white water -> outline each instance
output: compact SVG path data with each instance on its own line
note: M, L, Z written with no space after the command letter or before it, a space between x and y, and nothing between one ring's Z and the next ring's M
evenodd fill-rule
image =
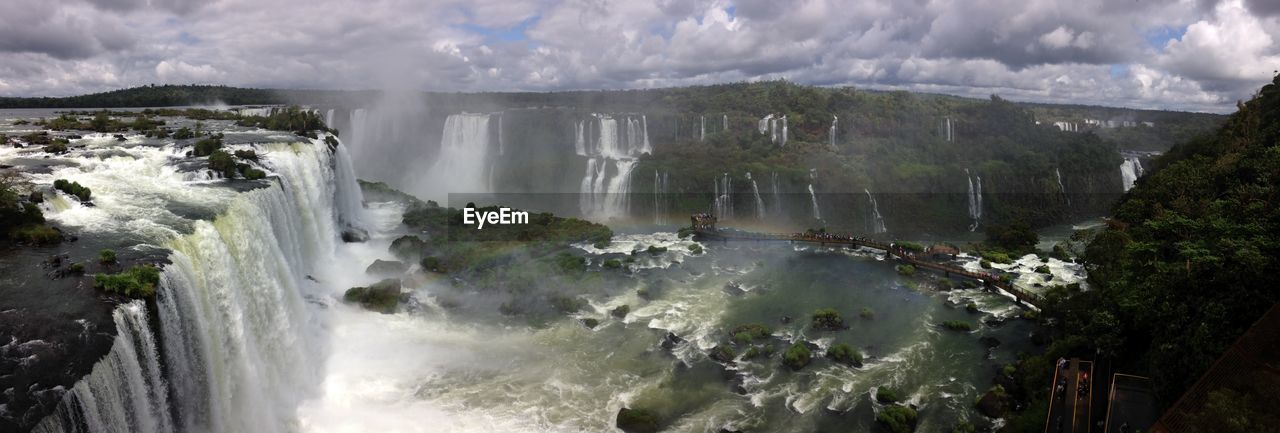
M1127 156L1120 166L1120 170L1122 179L1122 187L1125 192L1129 191L1133 186L1137 179L1143 175L1143 168L1139 159L1135 156Z
M653 152L648 136L646 116L593 114L593 120L599 124L599 135L592 148L586 148L591 135L585 131L584 122L576 124L575 150L580 155L589 155L585 172L580 184L580 210L584 216L606 221L613 218L624 218L630 215L631 173L637 163L639 155ZM619 128L619 120L623 126Z
M952 121L949 117L945 117L942 122L941 127L942 131L941 132L943 137L945 141L949 142L953 142L953 126Z
M972 223L969 229L972 232L978 228L982 215L983 208L982 199L982 184L981 177L970 173L968 169L964 169L968 180L968 190L967 194L968 208L968 213Z
M700 116L700 122L699 141L705 141L706 131L706 122L705 115Z
M667 202L668 186L668 176L666 172L659 173L656 169L654 172L654 223L659 225L666 224L666 218L669 211Z
M818 220L822 220L820 209L813 184L808 184L808 190L810 194L812 206L812 212L814 219Z
M304 143L256 145L264 165L274 176L268 186L233 195L215 221L191 221L189 234L151 230L140 232L162 234L153 240L171 250L156 297L158 336L147 325L147 311L137 302L121 306L115 313L119 333L110 354L66 396L56 412L36 427L39 432L294 432L297 404L314 393L326 347L323 342L324 320L304 299L320 299L316 285L305 282L309 273L332 260L342 221L364 221L363 209L346 216L342 203L360 203L359 190L343 188L343 171L350 169L341 152L332 152L320 139ZM51 217L65 224L90 223L81 229L111 231L112 225L97 222L121 217L142 220L154 215L114 204L140 189L96 187L112 173L143 163L166 167L164 159L117 159L77 169L90 170L83 175L105 206L94 208L101 220L74 214L56 214ZM166 199L183 203L208 193L190 184L155 183L152 177L136 177L125 182L163 189ZM156 342L163 342L165 373L161 378ZM162 152L149 148L135 153Z
M761 220L765 219L766 213L766 208L759 191L757 182L752 176L750 172L746 172L746 177L751 183L752 191L756 209L756 215L757 219Z
M728 119L727 114L723 115L722 116L722 132L727 132L728 130Z
M787 117L783 116L781 119L782 126L781 127L781 137L779 145L780 147L785 146L788 140L788 130Z
M785 210L781 197L779 187L778 176L776 172L771 172L771 186L774 203L774 213L778 215L783 215Z
M734 209L732 197L732 180L726 172L721 177L716 179L713 183L714 200L713 201L713 213L719 220L729 220L733 218L734 214Z
M585 130L586 122L581 120L580 120L575 123L575 151L578 156L587 156L586 140L585 135Z
M838 116L833 116L833 120L829 129L829 143L832 148L836 148L837 132L838 120Z
M446 120L442 136L440 152L431 168L425 173L426 183L433 193L427 197L444 203L450 193L472 194L489 192L487 175L488 157L490 139L489 114L451 114Z
M763 135L770 132L771 125L771 121L774 115L770 114L758 121L758 129L759 133Z
M869 224L868 229L871 233L885 233L887 230L884 220L878 208L877 202L874 196L868 189L863 189L867 196L870 208L870 212L868 220Z
M1059 193L1063 196L1069 207L1071 202L1070 197L1067 193L1063 182L1061 173L1059 168L1055 168L1055 178L1059 189Z

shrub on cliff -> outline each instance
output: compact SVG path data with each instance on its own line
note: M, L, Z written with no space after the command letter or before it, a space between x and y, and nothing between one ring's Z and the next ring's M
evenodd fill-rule
M134 298L146 298L154 295L159 283L159 268L151 265L140 265L116 274L95 274L95 287L109 292L121 294Z

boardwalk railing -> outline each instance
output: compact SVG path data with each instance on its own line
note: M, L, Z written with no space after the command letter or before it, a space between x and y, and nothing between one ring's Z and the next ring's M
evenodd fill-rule
M859 236L794 233L757 233L737 231L722 231L710 226L695 227L694 234L705 239L803 242L822 244L846 245L856 247L865 247L884 251L890 256L918 267L936 270L949 276L954 275L978 281L986 287L999 289L1011 295L1018 302L1040 308L1040 298L1019 288L995 275L988 273L971 271L960 267L926 260L900 247Z

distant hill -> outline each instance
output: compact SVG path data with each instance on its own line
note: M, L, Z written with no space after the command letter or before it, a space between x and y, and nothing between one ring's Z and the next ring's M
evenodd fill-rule
M67 97L0 97L0 108L100 108L155 107L197 105L223 103L232 105L277 104L285 102L279 91L267 89L254 89L207 85L150 85L99 93Z

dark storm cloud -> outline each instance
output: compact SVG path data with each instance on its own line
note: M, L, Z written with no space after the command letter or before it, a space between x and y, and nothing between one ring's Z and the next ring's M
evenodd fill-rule
M648 87L781 78L812 84L895 88L979 96L995 93L1023 99L1226 111L1280 68L1280 4L1263 0L918 0L889 2L881 0L648 0L276 0L70 0L58 2L18 0L0 3L0 94L64 94L155 82L322 88L384 88L470 91Z

